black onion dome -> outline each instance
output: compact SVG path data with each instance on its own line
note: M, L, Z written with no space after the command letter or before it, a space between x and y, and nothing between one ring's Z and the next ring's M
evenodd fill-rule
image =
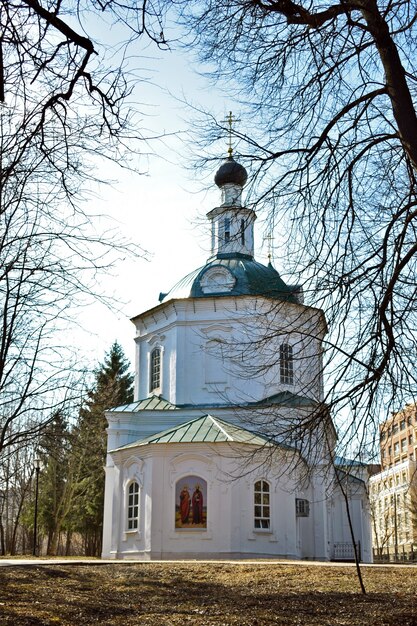
M215 184L219 187L229 183L244 186L247 180L248 176L246 169L240 164L235 161L230 155L222 164L216 173L214 178Z

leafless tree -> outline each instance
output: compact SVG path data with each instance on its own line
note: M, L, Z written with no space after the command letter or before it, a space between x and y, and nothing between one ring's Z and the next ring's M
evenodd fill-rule
M120 256L134 251L115 231L102 232L86 201L92 197L95 183L100 182L100 160L105 159L133 169L139 153L149 150L139 128L130 97L136 78L128 72L126 56L130 46L143 34L163 46L162 26L148 3L91 2L78 0L39 2L35 0L1 0L0 5L0 389L0 452L35 433L73 389L73 379L68 375L81 366L69 358L67 340L62 340L62 332L73 317L75 305L85 305L89 298L102 296L97 278ZM92 38L101 30L108 37L110 23L119 32L113 49Z
M411 517L412 535L412 541L415 545L417 542L417 472L414 471L410 482L409 493L409 512Z
M179 19L188 33L187 42L212 71L212 78L228 78L230 91L239 101L241 123L232 131L240 160L250 165L253 184L252 202L275 235L276 263L283 275L303 284L306 302L325 309L330 330L325 343L325 377L326 401L336 417L343 415L345 442L351 446L354 439L367 444L378 420L414 397L416 386L415 360L416 348L416 205L417 130L415 65L416 51L415 6L409 2L379 2L367 0L304 4L290 0L242 0L178 2ZM199 145L200 152L227 132L227 125L205 114L199 117L197 133L205 139ZM206 150L203 159L212 158L212 151ZM251 128L248 119L257 120Z

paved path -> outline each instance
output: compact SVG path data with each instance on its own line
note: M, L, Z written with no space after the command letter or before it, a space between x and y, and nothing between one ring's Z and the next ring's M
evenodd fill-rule
M94 565L108 565L121 564L128 565L167 564L180 564L185 565L189 563L225 564L238 566L245 565L260 565L264 566L275 565L296 565L300 567L307 566L350 567L355 567L355 563L318 561L259 559L247 560L199 560L195 559L179 560L110 560L66 558L68 559L52 558L47 559L41 558L19 558L11 559L0 557L0 567L41 566L68 565L77 565L81 566ZM417 563L411 564L396 564L392 563L382 564L361 564L361 567L384 568L390 567L409 568L417 568Z

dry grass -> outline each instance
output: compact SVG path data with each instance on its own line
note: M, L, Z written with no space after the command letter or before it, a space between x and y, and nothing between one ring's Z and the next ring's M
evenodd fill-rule
M360 594L354 569L349 567L307 565L186 563L156 563L100 565L53 565L0 568L0 624L18 626L132 625L171 626L189 624L195 626L260 626L272 624L310 626L363 625L380 626L417 626L417 568L362 568L368 593L364 596Z

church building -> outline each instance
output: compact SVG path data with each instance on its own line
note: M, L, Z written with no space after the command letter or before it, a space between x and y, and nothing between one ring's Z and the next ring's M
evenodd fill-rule
M270 262L265 266L254 259L254 233L255 211L242 205L242 192L248 176L245 168L230 153L214 177L221 194L220 204L207 214L211 227L211 254L205 265L187 275L168 292L160 294L158 305L132 318L136 329L135 402L107 410L108 430L103 546L102 558L143 559L253 558L258 557L328 560L353 557L352 529L361 561L371 561L370 517L364 476L335 463L336 430L323 402L322 343L327 330L323 311L304 304L301 286L286 284ZM344 492L348 494L350 516L345 509Z

